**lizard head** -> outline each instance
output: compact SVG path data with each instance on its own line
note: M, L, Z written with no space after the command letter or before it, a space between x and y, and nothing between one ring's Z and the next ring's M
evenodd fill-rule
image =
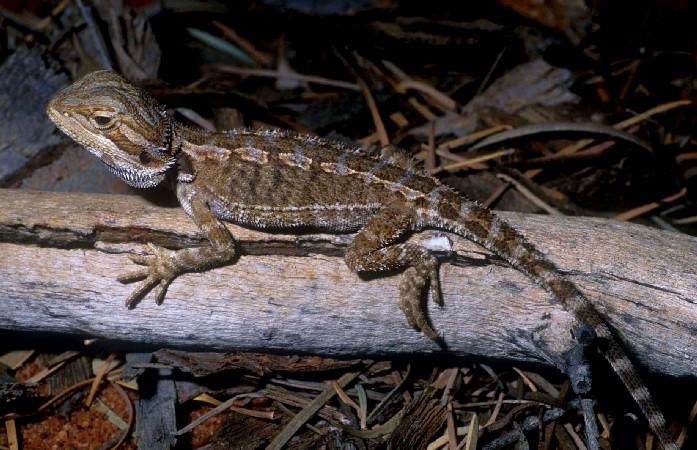
M116 73L106 70L100 70L89 74L58 92L48 104L47 114L59 129L103 161L111 171L132 186L142 188L155 186L165 179L167 171L176 163L172 145L173 121L158 104L144 91L132 85Z

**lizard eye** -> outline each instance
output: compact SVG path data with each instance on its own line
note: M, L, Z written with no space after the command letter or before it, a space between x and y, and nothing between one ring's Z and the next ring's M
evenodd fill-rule
M141 163L146 164L152 161L153 160L152 155L145 151L142 151L139 155L139 159Z
M113 126L115 122L115 117L111 117L103 115L94 115L92 120L96 128L101 129L107 129Z

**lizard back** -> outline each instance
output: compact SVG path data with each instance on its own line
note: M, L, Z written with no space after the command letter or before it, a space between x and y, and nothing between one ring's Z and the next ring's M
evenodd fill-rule
M184 167L190 166L196 176L190 182L192 186L210 190L215 199L211 205L215 213L223 219L243 225L266 229L281 229L299 227L309 227L336 232L349 232L358 230L383 206L392 202L412 203L416 207L428 208L432 200L441 199L440 194L450 190L433 178L403 166L388 158L371 157L358 147L347 146L322 139L285 132L258 130L235 130L227 133L203 134L196 130L177 130L175 134L182 134L180 159ZM452 200L459 197L452 191Z

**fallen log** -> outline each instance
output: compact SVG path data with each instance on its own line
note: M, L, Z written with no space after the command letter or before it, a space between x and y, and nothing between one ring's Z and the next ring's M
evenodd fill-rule
M133 287L115 281L117 275L134 269L127 255L143 251L146 241L172 248L206 244L205 239L180 208L158 207L137 196L0 190L0 326L2 330L52 332L182 348L227 351L255 350L353 356L381 356L443 352L438 345L408 326L397 304L397 276L361 278L346 267L341 256L351 237L325 234L269 234L229 225L244 254L236 264L207 272L182 275L173 282L161 307L148 296L130 311L123 304ZM694 375L697 357L697 238L613 220L500 213L565 272L607 318L631 354L650 370L675 376ZM442 264L441 275L445 306L428 305L434 327L444 335L448 354L561 365L559 354L574 345L569 332L577 323L550 294L485 250L456 236L427 231L412 238L423 241L436 236L449 236L458 255Z

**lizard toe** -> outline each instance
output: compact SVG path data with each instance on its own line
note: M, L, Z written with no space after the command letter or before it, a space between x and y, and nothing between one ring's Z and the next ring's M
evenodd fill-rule
M164 279L159 282L159 285L155 289L155 301L158 306L162 304L171 280Z
M137 302L149 292L153 287L159 283L159 281L154 275L150 275L134 289L129 297L127 298L125 303L127 308L133 308Z
M432 327L425 312L423 298L423 291L432 274L428 271L420 270L416 267L410 267L405 270L400 283L400 307L405 314L407 321L409 325L424 333L428 337L434 340L440 340L440 336L435 331Z
M145 278L149 275L150 271L149 269L141 269L129 272L117 276L117 280L123 283L125 283Z
M416 268L410 267L405 270L399 285L400 294L399 299L399 306L405 315L408 323L412 328L418 329L416 318L414 311L414 297L413 293L421 290L418 287L414 285L414 280L416 276Z
M146 266L151 264L151 263L154 259L154 257L150 255L139 255L135 254L133 255L129 255L129 258L133 263Z
M431 297L436 304L440 306L444 306L444 302L441 289L438 268L431 270L429 277L429 280Z

